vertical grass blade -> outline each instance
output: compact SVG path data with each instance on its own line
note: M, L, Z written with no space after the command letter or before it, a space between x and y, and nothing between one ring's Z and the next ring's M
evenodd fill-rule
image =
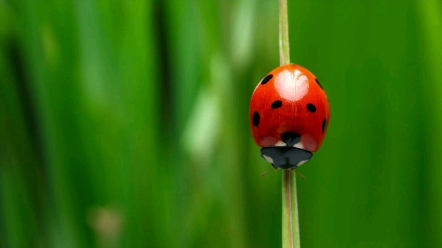
M422 220L428 223L424 229L424 238L426 239L428 247L442 247L442 239L440 235L426 235L429 233L442 230L442 200L441 196L442 190L441 176L442 172L440 165L440 161L442 161L442 154L440 150L442 143L442 134L440 127L442 120L440 113L442 113L442 103L441 99L442 91L442 73L440 69L442 62L442 51L441 47L442 41L442 34L440 31L442 27L442 5L440 1L432 0L426 1L417 1L417 9L420 16L422 30L423 34L423 50L426 60L423 61L423 67L429 71L425 76L426 82L430 82L429 87L422 87L423 91L424 106L431 106L430 111L423 111L427 115L426 119L428 127L428 138L429 156L428 163L424 165L428 168L425 175L426 191L424 199L426 207L423 214L426 217Z
M284 171L282 183L282 244L283 248L289 248L300 247L299 223L298 214L296 180L296 175L290 171ZM280 0L279 18L279 42L280 60L280 64L283 65L290 63L289 34L288 11L287 0Z

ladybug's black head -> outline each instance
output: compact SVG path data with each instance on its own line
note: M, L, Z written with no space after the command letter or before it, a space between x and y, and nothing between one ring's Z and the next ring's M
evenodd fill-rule
M265 147L261 149L261 155L267 162L271 163L274 168L279 169L290 170L294 170L301 165L309 161L313 157L313 153L305 150L293 147Z

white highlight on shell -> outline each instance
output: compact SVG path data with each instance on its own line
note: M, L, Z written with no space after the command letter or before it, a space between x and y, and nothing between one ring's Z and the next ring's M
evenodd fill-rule
M273 159L270 157L263 155L263 158L269 163L273 164Z
M306 163L307 162L309 161L307 160L303 160L301 161L296 165L299 166L300 166Z
M275 80L275 87L277 91L281 97L288 101L292 101L292 102L301 100L307 93L309 88L309 85L307 76L303 75L301 71L297 70L296 69L293 73L289 70L285 70L278 74Z

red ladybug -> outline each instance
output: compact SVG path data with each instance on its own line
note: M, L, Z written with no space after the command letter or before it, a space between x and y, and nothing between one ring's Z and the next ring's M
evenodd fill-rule
M250 122L252 134L257 145L261 147L261 155L276 168L293 170L311 159L314 152L318 151L324 140L330 120L330 105L326 94L316 77L308 70L298 65L289 64L277 68L264 77L254 90L251 100L250 107Z

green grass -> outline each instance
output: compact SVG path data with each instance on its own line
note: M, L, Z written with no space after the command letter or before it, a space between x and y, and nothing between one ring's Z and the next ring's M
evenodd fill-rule
M278 171L261 178L262 173L271 168L259 155L259 148L253 143L248 122L249 101L254 88L261 78L279 65L278 38L278 4L274 1L202 1L191 4L185 1L0 1L0 247L281 247L281 175ZM442 61L441 2L436 0L418 1L316 1L298 0L289 2L291 62L299 64L314 72L327 92L332 110L331 124L324 145L311 162L298 170L308 179L298 181L299 215L302 247L442 247L442 238L440 149L442 145L441 118L442 71L438 68Z

